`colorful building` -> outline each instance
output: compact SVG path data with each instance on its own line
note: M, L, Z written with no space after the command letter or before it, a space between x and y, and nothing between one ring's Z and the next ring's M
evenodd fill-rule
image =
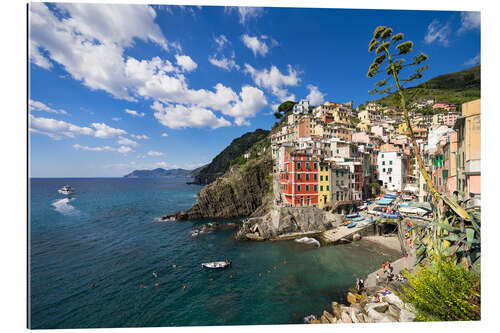
M326 162L322 162L318 165L320 166L319 173L319 191L318 193L319 197L319 201L318 208L322 208L326 206L330 206L331 196L330 186L331 178L331 172L330 163Z
M457 132L458 149L457 160L457 189L460 196L465 199L469 199L473 195L481 193L481 173L480 169L481 157L481 112L480 99L462 104L462 117L458 118L455 124L454 128Z
M318 206L318 180L319 160L316 154L307 154L301 150L297 150L283 155L283 171L280 172L280 178L281 186L284 202L293 206Z

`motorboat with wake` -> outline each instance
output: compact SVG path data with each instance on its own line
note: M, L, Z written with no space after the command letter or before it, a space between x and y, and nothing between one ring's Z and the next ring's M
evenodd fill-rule
M66 195L70 195L75 193L75 191L71 186L67 185L65 186L64 186L60 189L57 191L61 194Z

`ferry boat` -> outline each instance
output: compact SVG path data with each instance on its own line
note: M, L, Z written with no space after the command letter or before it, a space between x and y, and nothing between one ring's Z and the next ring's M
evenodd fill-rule
M67 185L65 186L64 186L60 189L57 191L61 194L66 195L70 195L75 193L75 191L71 186Z

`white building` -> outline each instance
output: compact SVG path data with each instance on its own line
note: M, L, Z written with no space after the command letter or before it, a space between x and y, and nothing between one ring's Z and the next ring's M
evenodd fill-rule
M307 100L301 100L301 101L293 106L293 114L307 114L309 111L309 101Z
M393 191L400 191L404 188L406 184L407 174L407 163L406 156L400 152L392 151L390 152L379 152L377 160L377 166L379 177L378 179L383 182L383 187L388 190Z

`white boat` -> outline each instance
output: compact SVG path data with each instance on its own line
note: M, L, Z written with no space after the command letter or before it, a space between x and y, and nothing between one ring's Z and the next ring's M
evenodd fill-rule
M61 194L66 195L70 195L75 193L75 191L71 186L67 185L65 186L64 186L60 189L57 191Z
M215 262L203 263L201 264L203 268L210 269L220 269L225 268L231 265L231 261L230 260L227 260L223 261L219 261Z

